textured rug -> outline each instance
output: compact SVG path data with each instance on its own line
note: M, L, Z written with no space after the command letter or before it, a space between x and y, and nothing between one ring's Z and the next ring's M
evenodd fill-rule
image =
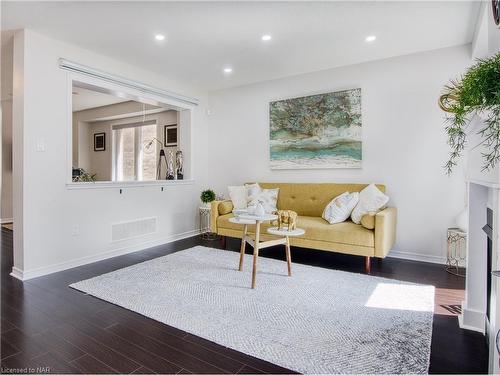
M429 364L434 302L434 287L363 275L296 264L292 266L293 277L287 277L286 262L265 258L259 258L256 290L250 289L251 273L251 256L245 256L244 272L237 272L239 253L198 246L73 284L73 288L131 310L161 322L242 352L302 373L427 373Z

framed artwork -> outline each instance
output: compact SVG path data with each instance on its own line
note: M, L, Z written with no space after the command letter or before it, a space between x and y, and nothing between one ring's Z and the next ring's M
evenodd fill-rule
M177 146L177 124L174 124L170 125L165 125L164 128L164 143L165 147L173 147Z
M270 124L270 169L318 169L341 168L361 168L362 158L362 141L361 88L294 98L270 102L269 108Z
M105 151L106 141L106 134L104 133L94 133L94 151Z

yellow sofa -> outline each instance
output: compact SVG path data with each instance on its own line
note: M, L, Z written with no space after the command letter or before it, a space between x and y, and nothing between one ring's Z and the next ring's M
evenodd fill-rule
M264 189L279 188L278 201L277 205L278 209L289 209L297 212L298 216L297 227L306 230L303 236L291 238L291 245L306 248L356 255L365 257L365 272L370 273L370 262L372 257L384 258L388 253L394 244L396 236L396 228L397 210L393 207L386 208L374 214L364 216L362 221L365 226L348 221L332 225L322 218L322 213L327 204L335 197L346 191L353 192L359 192L368 185L365 184L309 183L258 183ZM223 237L225 244L225 236L241 238L243 226L238 224L229 223L229 219L233 216L232 211L233 207L231 201L213 201L211 209L212 214L211 221L212 231ZM271 223L262 223L261 238L266 240L274 237L265 233ZM385 193L385 185L376 185L381 191ZM254 227L249 226L250 233L254 233Z

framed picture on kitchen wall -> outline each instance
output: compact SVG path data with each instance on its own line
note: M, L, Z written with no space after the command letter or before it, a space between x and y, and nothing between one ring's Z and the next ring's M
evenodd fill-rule
M178 128L177 124L173 124L171 125L165 125L164 128L164 143L165 147L176 147L178 142Z
M105 147L106 135L105 133L95 133L94 136L94 151L105 151Z

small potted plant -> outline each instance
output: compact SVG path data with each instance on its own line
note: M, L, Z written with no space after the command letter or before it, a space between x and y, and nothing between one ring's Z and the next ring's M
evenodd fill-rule
M208 189L201 192L200 198L205 207L210 207L210 203L216 199L216 196L214 191L210 189Z
M483 155L483 170L487 171L493 169L500 160L500 53L485 59L479 59L476 64L469 68L465 74L458 80L449 82L439 100L439 105L441 109L448 113L446 130L448 137L448 142L451 148L450 157L445 166L447 173L450 174L457 161L464 149L467 139L466 129L475 114L484 120L484 125L479 131L485 151Z
M73 177L73 182L95 182L96 180L96 174L92 174L92 175L87 172L83 172L79 175L77 175Z

